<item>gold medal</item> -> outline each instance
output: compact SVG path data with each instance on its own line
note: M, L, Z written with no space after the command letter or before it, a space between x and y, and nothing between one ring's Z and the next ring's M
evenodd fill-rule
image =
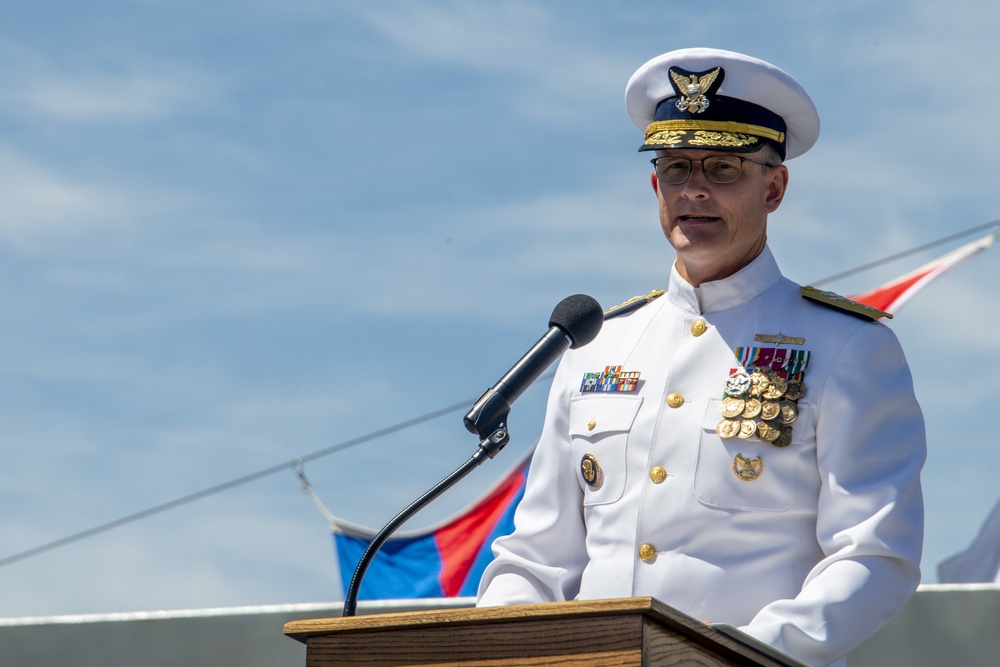
M781 412L780 403L773 401L764 401L761 405L761 415L762 419L770 421L776 419L781 416Z
M785 447L792 443L792 427L784 426L780 428L778 437L771 443L779 447Z
M759 400L753 398L746 400L744 409L741 416L745 419L753 419L759 416L761 413L762 404Z
M751 460L744 459L741 454L737 454L734 460L732 468L735 475L740 479L748 482L756 480L761 475L763 468L761 457L756 457Z
M781 416L781 422L786 425L793 423L797 419L798 413L798 407L792 400L782 400L779 404Z
M716 427L717 434L722 438L727 439L735 437L740 431L740 421L733 419L722 419Z
M787 388L787 382L775 373L769 378L769 384L762 394L763 397L768 400L776 400L781 398L785 395Z
M804 384L800 381L796 380L789 380L787 386L784 397L789 400L796 401L804 396L805 390Z
M757 434L760 439L766 442L775 442L779 437L781 432L779 428L765 421L759 424L757 428Z
M754 436L757 431L757 423L751 419L740 422L738 437L741 439L748 439Z
M581 474L586 484L591 488L596 489L600 487L603 481L603 476L601 468L596 458L593 454L588 453L583 456L581 463Z
M734 418L740 415L744 411L745 405L745 401L740 398L731 397L723 400L721 407L721 412L724 417L729 418Z
M749 393L751 397L759 398L767 388L769 383L766 377L762 371L758 369L751 376L751 386L749 390Z

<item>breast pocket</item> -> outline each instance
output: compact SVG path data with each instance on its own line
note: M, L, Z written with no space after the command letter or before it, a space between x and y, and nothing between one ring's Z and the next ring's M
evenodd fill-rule
M704 419L695 478L695 494L699 501L707 505L746 510L781 512L791 509L796 499L798 461L803 451L802 436L808 427L803 416L792 425L792 443L781 448L754 436L745 440L739 437L722 438L716 430L722 418L721 399L711 399Z
M629 433L642 402L641 396L604 395L577 397L571 400L569 432L578 480L584 492L584 506L612 503L623 497L626 481L626 455Z

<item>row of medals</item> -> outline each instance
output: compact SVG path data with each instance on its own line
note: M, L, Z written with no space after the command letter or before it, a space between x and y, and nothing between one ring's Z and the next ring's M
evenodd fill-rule
M792 443L792 424L798 417L797 401L805 394L805 387L800 380L786 380L775 371L768 369L755 369L751 374L741 367L732 372L726 382L725 395L720 408L723 416L716 429L719 436L726 439L736 437L743 439L758 438L779 447L784 447Z

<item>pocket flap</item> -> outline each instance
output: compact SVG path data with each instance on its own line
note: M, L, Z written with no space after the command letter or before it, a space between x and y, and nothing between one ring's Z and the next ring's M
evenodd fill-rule
M605 396L577 397L571 400L569 431L570 436L590 438L604 434L618 432L626 432L631 428L642 402L642 396Z

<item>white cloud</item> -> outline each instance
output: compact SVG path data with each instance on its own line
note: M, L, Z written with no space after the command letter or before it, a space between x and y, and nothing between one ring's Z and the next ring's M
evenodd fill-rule
M54 233L71 234L100 225L119 223L128 207L118 194L100 186L85 184L82 180L63 175L11 151L0 148L0 199L3 203L3 215L0 219L0 234L6 236L8 242L16 245L30 244L36 236L50 236Z
M545 43L544 34L553 26L554 18L549 11L536 3L520 2L504 2L485 4L455 2L417 5L399 1L388 6L370 5L358 11L359 15L385 36L403 48L409 55L451 65L496 71L537 71L539 46Z
M566 18L543 3L514 1L491 3L452 2L441 3L394 2L388 5L368 4L356 10L359 16L403 52L396 56L411 67L414 59L464 72L474 71L481 81L491 80L508 92L499 96L512 108L532 117L567 123L595 106L607 106L610 94L616 108L620 107L624 119L624 77L634 64L622 54L596 51L578 34L567 30ZM585 127L566 130L586 136ZM488 133L488 120L479 131Z
M0 55L6 63L0 75L0 106L7 112L27 119L59 121L119 123L123 122L157 120L213 105L218 98L219 81L202 70L185 67L177 63L144 57L130 59L126 61L101 62L99 58L60 58L59 53L38 52L29 44L9 40L0 42Z
M9 89L0 96L0 102L23 109L27 113L38 113L65 120L98 120L102 122L158 118L170 115L195 103L199 96L190 84L176 77L163 78L135 73L113 75L89 73L51 76L23 83L19 88Z

